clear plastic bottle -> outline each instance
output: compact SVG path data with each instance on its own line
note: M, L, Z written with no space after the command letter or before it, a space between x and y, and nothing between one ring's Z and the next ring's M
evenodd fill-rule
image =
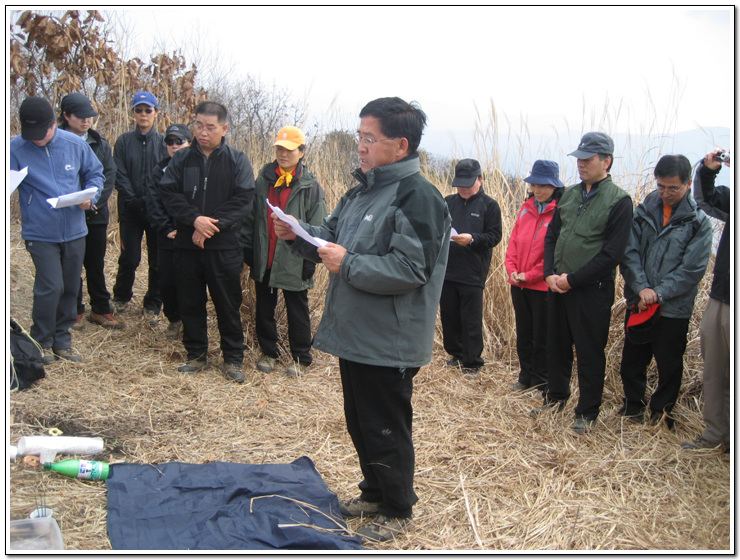
M52 470L68 477L92 480L103 480L107 479L109 475L110 465L105 462L74 459L69 459L63 461L52 463L44 463L44 468Z

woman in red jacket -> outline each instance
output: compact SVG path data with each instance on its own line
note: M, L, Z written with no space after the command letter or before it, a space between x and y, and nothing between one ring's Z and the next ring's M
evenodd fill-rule
M517 350L520 366L519 380L510 387L512 391L518 392L536 388L543 391L546 387L547 377L545 349L546 345L547 299L548 288L543 275L544 243L547 229L565 187L559 178L559 167L556 162L547 160L536 160L531 175L523 180L530 184L531 194L518 213L508 244L505 262L515 313L517 341Z

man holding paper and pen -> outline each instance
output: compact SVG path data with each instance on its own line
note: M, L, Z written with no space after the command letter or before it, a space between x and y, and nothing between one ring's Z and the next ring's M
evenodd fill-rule
M321 227L300 223L310 235L330 242L318 248L303 239L297 239L289 224L273 216L277 236L290 242L294 250L305 258L323 263L331 274L323 316L314 339L314 347L339 357L347 427L357 452L363 477L358 497L339 503L343 517L375 518L357 531L367 541L389 541L411 528L412 508L418 499L413 487L415 454L412 438L412 404L413 377L431 358L437 310L449 252L450 218L448 207L438 189L421 175L418 150L427 115L416 105L395 97L372 100L361 110L357 141L361 167L352 174L359 183L345 194Z
M77 320L77 297L87 234L85 211L99 199L104 183L103 166L88 144L79 136L57 128L52 107L44 98L30 97L24 100L18 111L22 134L11 139L9 168L14 171L28 167L27 175L18 187L21 215L22 235L35 267L31 335L42 348L42 363L49 364L60 358L75 362L81 361L80 355L72 348L70 328ZM93 187L98 189L90 199L74 205L55 208L47 201Z

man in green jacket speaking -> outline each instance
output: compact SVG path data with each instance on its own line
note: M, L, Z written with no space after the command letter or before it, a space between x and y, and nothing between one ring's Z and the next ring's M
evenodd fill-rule
M607 343L614 297L616 269L624 254L632 221L632 203L628 194L612 182L609 172L613 161L614 143L611 137L601 132L589 132L583 136L577 150L568 155L578 157L578 170L581 182L566 189L559 203L545 237L544 276L550 290L548 298L548 332L547 336L548 384L543 407L532 411L533 416L553 406L561 411L569 397L574 344L578 359L579 400L575 409L575 421L572 427L576 433L583 434L594 426L601 404L606 366L605 347Z
M362 108L357 138L361 167L353 173L359 184L347 192L321 227L299 224L312 236L329 242L318 249L296 235L285 222L273 215L277 237L292 241L293 248L306 258L323 263L331 274L323 316L314 339L314 347L338 357L343 388L345 419L359 458L363 479L359 485L361 496L340 504L344 517L378 517L357 531L368 541L387 541L411 527L412 507L418 499L413 489L414 461L411 400L414 376L431 358L437 309L447 262L451 223L448 207L437 188L421 176L417 149L427 117L419 107L395 97L375 99Z

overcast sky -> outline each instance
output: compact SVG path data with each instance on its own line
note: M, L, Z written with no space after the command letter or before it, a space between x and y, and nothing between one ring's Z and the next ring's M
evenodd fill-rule
M622 7L500 7L494 6L460 7L424 6L390 7L327 6L323 7L200 7L119 8L133 34L130 43L142 58L156 47L181 48L190 61L194 50L217 52L223 68L258 77L265 83L287 87L297 99L307 98L310 114L317 120L339 114L355 127L357 113L366 102L377 97L397 95L407 100L417 100L430 119L422 147L451 156L463 156L486 148L472 142L474 129L490 127L492 103L498 115L499 135L512 131L507 141L527 141L525 133L563 137L599 128L614 134L671 133L700 128L734 126L734 14L732 8ZM707 150L712 149L712 138L707 138Z

